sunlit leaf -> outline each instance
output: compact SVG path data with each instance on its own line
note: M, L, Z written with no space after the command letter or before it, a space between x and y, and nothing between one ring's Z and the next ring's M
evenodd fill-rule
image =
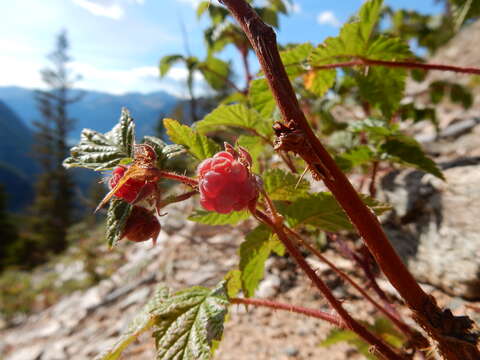
M211 157L216 153L220 151L220 146L206 136L199 133L193 129L185 125L180 124L178 121L171 119L164 119L164 126L168 135L172 141L178 144L184 145L191 154L200 160L202 160Z

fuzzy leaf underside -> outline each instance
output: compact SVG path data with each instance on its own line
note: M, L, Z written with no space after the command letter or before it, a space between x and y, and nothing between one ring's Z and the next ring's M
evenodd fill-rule
M206 136L199 133L193 129L185 125L180 124L178 121L166 118L164 120L164 124L167 134L174 143L184 145L189 152L198 159L201 160L211 157L216 153L220 151L220 146Z
M110 131L104 134L90 129L83 129L81 135L79 144L71 148L71 156L64 160L63 165L68 168L73 167L83 167L97 171L110 169L119 164L125 158L133 157L133 146L135 142L134 123L127 109L122 109L121 116L118 124Z
M212 353L223 334L223 326L229 303L226 285L224 281L212 290L201 287L195 287L177 292L164 301L161 306L152 312L155 317L155 330L153 334L156 345L156 360L206 360L211 359Z
M106 239L109 247L115 246L120 239L125 225L133 206L130 204L120 199L116 198L112 198L110 201L109 208L107 213L106 230Z

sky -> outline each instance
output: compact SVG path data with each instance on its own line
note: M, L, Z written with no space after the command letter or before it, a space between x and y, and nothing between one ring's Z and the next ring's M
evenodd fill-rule
M47 55L53 50L56 35L65 28L70 43L71 71L82 76L75 87L117 94L129 92L145 93L163 90L182 97L186 96L185 87L186 70L180 66L175 66L166 78L159 79L158 62L162 56L176 53L185 54L184 38L182 34L182 22L185 28L191 53L202 58L205 54L202 30L209 24L206 18L198 20L195 13L196 6L200 0L24 0L4 1L0 2L1 19L0 25L0 86L19 86L38 89L43 86L39 71L48 64ZM281 17L278 37L279 43L311 41L314 45L320 43L327 37L336 35L342 23L358 10L364 0L294 0L290 15ZM385 0L386 4L395 8L414 9L423 12L440 12L441 8L431 0ZM240 64L232 49L228 49L220 56L226 60L231 59L239 73L237 81L242 84ZM197 92L209 91L201 76L197 75ZM251 57L252 68L257 69L256 60Z

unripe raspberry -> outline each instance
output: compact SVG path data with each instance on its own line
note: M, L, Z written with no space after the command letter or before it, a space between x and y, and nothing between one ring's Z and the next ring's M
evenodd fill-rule
M126 202L130 203L134 203L139 201L143 199L155 191L155 182L148 182L131 178L117 190L114 195L125 200ZM127 170L128 167L120 165L115 168L109 182L110 189L114 188Z
M199 179L200 202L203 208L207 210L225 214L234 210L238 211L246 208L250 201L254 200L258 195L256 181L245 164L240 161L241 159L236 158L229 152L223 151L218 153L212 158L204 160L198 167L197 172Z
M160 232L161 228L160 224L154 214L148 210L142 207L138 206L134 206L127 221L123 230L122 236L133 242L142 242L151 239L155 242Z

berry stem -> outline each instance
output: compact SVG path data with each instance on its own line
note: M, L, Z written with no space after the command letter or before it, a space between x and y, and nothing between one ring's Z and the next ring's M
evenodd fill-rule
M331 64L316 66L312 67L318 70L350 67L357 66L381 66L393 68L419 69L428 71L429 70L444 71L468 74L475 74L480 75L480 68L466 67L461 67L449 65L423 63L404 61L389 61L369 59L361 57L362 58L357 58L351 61Z
M328 322L336 326L341 328L345 328L345 326L341 319L338 316L330 314L326 312L294 305L282 303L264 299L238 298L233 298L229 300L233 304L238 304L251 305L255 306L272 308L278 310L284 310L297 313L306 315L310 317L317 318Z
M165 178L181 182L192 187L197 187L198 183L198 180L186 176L180 175L174 173L161 170L159 173L159 176Z
M198 194L198 190L192 190L192 191L184 193L179 195L173 196L171 196L163 200L158 203L158 208L162 208L170 204L180 202L186 200L195 195Z

